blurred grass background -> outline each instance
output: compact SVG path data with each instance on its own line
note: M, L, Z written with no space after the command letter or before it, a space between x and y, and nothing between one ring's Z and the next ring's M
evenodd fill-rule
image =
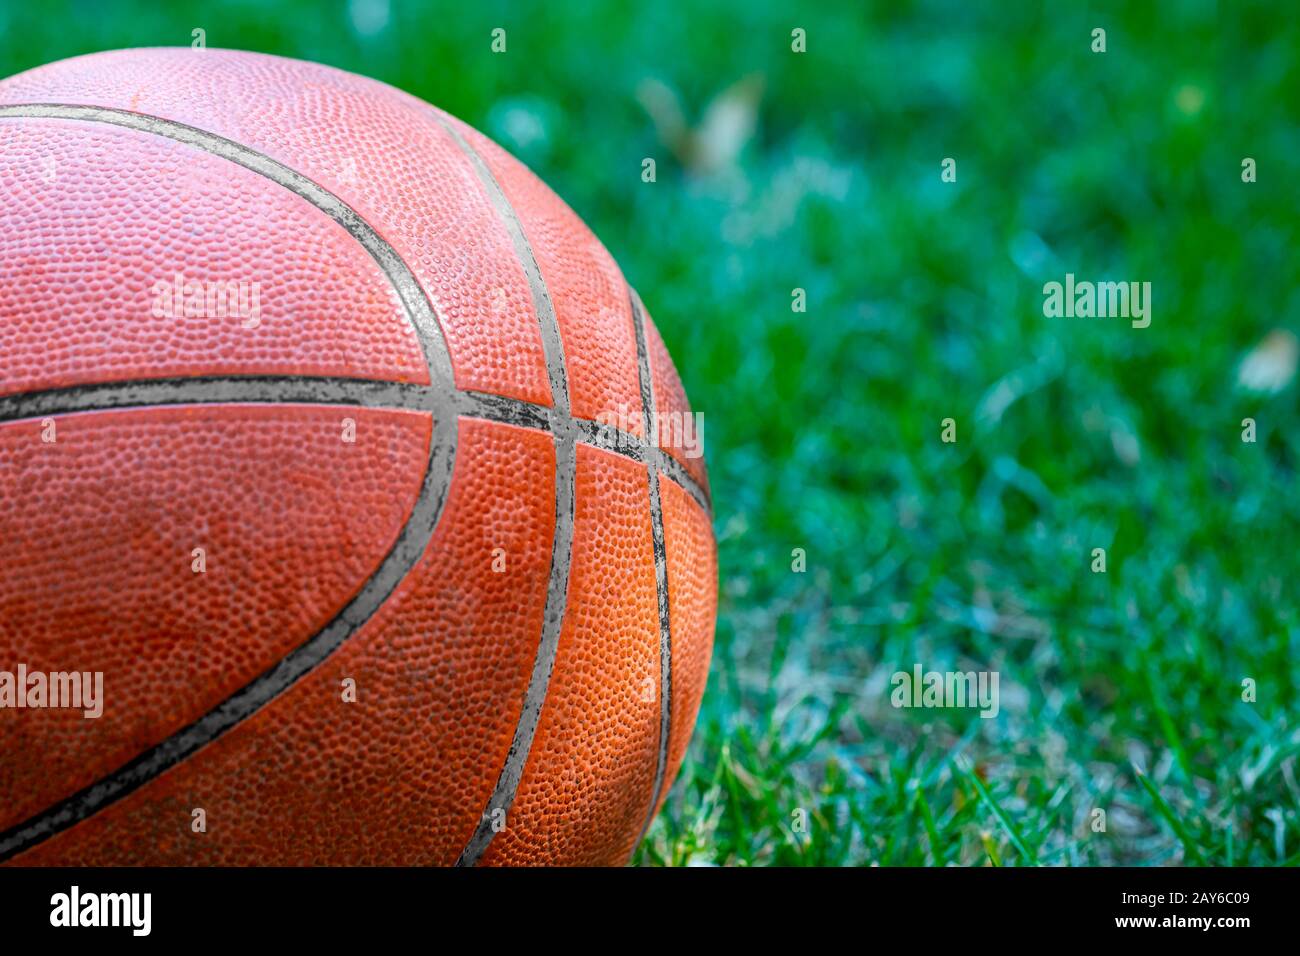
M720 551L721 603L712 673L688 763L636 859L673 864L1293 864L1300 861L1297 566L1300 444L1293 337L1300 319L1296 250L1300 162L1300 19L1267 2L1097 3L1070 12L1050 3L881 2L809 5L723 0L679 4L311 2L128 3L55 1L0 6L0 73L104 48L189 44L193 28L206 29L208 43L315 60L390 82L460 115L523 158L588 221L647 300L705 425ZM1153 324L1140 331L1121 319L1044 319L1041 285L1065 276L1152 282ZM892 708L890 674L922 668L1000 672L1001 713ZM1108 550L1107 574L1089 571L1094 547ZM1241 159L1258 161L1258 183L1241 182ZM957 444L940 442L940 421L957 420ZM957 159L957 183L939 181L944 157ZM1092 28L1107 29L1107 52L1090 52ZM1257 419L1258 443L1240 441L1244 417ZM642 158L657 159L657 183L641 182ZM494 27L507 29L507 53L490 52ZM807 53L791 52L793 28L807 31ZM807 550L807 572L791 571L793 548ZM806 289L807 312L791 311L792 289ZM1257 701L1242 702L1245 678L1257 682Z

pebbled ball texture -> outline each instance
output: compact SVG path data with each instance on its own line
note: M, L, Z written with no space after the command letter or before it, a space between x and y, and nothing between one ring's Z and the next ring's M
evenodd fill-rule
M266 179L224 159L148 133L76 120L8 120L0 128L6 160L0 170L0 202L5 222L0 245L0 395L110 381L230 374L343 376L429 382L417 339L382 271L359 244L329 217L286 188L266 189ZM154 315L156 283L174 289L178 275L182 282L220 277L252 283L260 277L256 324L175 314L175 295L157 304L172 306L173 315Z
M511 823L490 845L484 862L526 863L549 851L575 864L597 864L629 856L649 808L659 742L659 634L646 469L633 462L597 448L578 446L574 556L569 583L569 598L550 692L509 819Z
M234 51L157 49L97 54L53 64L0 82L0 542L0 670L103 672L103 716L89 720L74 708L0 708L0 860L10 864L624 864L679 769L704 691L716 614L717 570L703 459L644 448L647 432L631 419L638 450L596 448L591 420L642 409L643 383L661 412L690 414L685 392L654 324L638 315L619 267L579 218L525 167L473 129L390 86L314 64ZM443 347L416 332L391 273L332 211L254 169L168 134L177 124L233 142L312 181L352 211L405 265L434 314ZM86 809L82 796L174 741L268 674L276 692L192 749ZM258 283L260 318L159 311L158 290L182 279ZM349 627L340 643L294 679L274 683L283 663L340 620ZM103 110L168 121L142 130L104 120ZM30 106L99 108L76 116L16 115ZM431 376L431 348L445 347L453 382ZM236 400L212 384L220 379L268 390ZM351 602L373 592L376 606L354 621ZM662 686L664 647L670 650L671 687Z

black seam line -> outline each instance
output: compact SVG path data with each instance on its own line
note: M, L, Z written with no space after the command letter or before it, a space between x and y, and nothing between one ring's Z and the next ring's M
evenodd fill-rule
M199 376L96 383L0 396L0 423L83 412L96 412L152 406L255 403L329 405L403 409L434 412L438 404L432 387L422 384L334 377L292 376ZM643 438L593 420L571 418L566 426L576 440L642 462L657 458L663 470L708 512L709 506L703 490L676 460L649 445ZM512 397L466 390L453 392L449 406L456 414L534 429L556 431L557 410Z
M87 384L0 397L0 422L44 417L54 415L138 407L189 404L241 404L245 403L322 404L380 407L432 411L431 390L426 386L407 383L322 377L230 376L202 376L190 378L173 378Z
M446 343L432 305L406 263L375 230L337 196L268 157L219 136L154 117L90 106L0 106L0 118L17 116L72 119L113 124L182 142L244 166L303 198L339 225L372 256L399 297L406 318L416 332L432 385L427 391L434 421L427 460L416 501L387 554L341 610L324 627L210 711L86 787L0 834L0 861L12 857L79 822L149 782L260 710L326 659L371 618L426 553L443 512L456 456L457 419L449 406L454 389ZM62 392L64 398L88 391L81 388ZM25 399L17 397L10 402L18 407ZM271 388L288 387L277 381ZM265 379L256 387L269 387Z
M539 644L512 740L495 784L477 824L456 861L456 866L473 866L482 857L499 828L498 814L509 815L536 733L558 651L559 639L566 611L568 583L571 565L576 503L576 428L572 419L563 344L552 300L520 220L483 158L442 115L433 110L432 115L467 157L497 214L510 236L519 263L525 274L539 327L554 406L551 423L555 446L555 518L551 566Z
M654 780L649 807L633 850L642 842L654 816L664 784L671 729L672 685L672 644L666 549L658 462L652 457L648 463L650 509L660 636L660 710L659 743ZM645 317L638 295L628 286L636 339L639 380L648 429L657 429L656 407L645 332ZM651 444L656 443L652 430L646 440Z
M709 518L711 523L713 517L711 500L707 492L675 457L661 449L651 447L647 450L657 463L659 470L674 482L688 492Z

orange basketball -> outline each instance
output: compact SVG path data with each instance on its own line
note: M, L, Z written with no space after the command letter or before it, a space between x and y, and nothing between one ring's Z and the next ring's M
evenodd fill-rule
M565 203L494 142L432 106L383 84L311 63L225 50L153 49L109 52L60 62L0 82L0 609L0 859L13 864L621 864L628 860L678 771L704 689L716 613L716 558L699 432L663 342L610 255Z

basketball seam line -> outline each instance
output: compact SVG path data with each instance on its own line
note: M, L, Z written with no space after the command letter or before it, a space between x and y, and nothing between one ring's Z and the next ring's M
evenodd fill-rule
M510 236L519 265L525 273L541 337L555 411L551 424L555 447L555 521L551 563L541 636L511 743L496 782L472 834L456 860L455 866L474 866L497 834L495 814L509 815L531 751L557 657L560 637L567 609L567 592L572 560L576 499L576 451L563 344L553 303L521 221L485 161L452 124L433 111L433 120L447 133L470 162L491 205Z
M450 355L432 304L405 262L378 232L339 197L269 157L221 137L174 122L137 114L91 107L25 105L0 107L0 117L64 118L112 124L177 141L227 159L300 196L343 228L375 261L400 299L405 317L415 331L430 379L431 429L427 461L414 505L386 555L337 614L322 628L210 710L120 766L39 813L0 832L0 862L7 859L84 820L147 783L247 719L309 673L354 635L387 601L426 554L443 512L457 451L457 417L454 413Z
M652 460L648 464L650 506L660 638L660 710L659 743L654 781L649 806L633 850L640 845L653 819L664 782L671 728L672 684L672 646L666 546L658 463ZM635 333L641 394L649 429L657 429L653 438L647 434L647 442L658 444L656 405L645 332L645 317L638 295L628 286Z
M55 415L118 410L153 406L222 404L293 404L326 405L433 412L436 406L432 386L396 381L319 376L233 375L206 375L177 378L139 379L82 384L0 396L0 424ZM711 511L707 493L676 458L647 442L644 438L599 421L570 417L576 440L644 463L653 456L664 473L692 496L707 515ZM465 389L455 391L448 397L456 414L550 432L554 409L517 398Z

